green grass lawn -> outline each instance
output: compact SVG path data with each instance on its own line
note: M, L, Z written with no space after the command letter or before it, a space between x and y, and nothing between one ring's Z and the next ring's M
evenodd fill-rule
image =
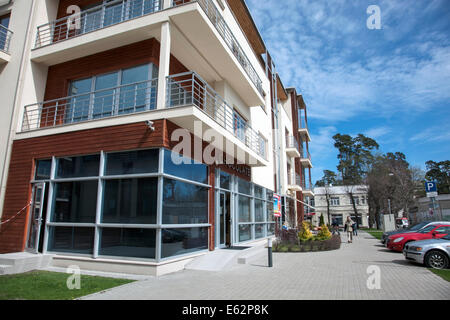
M381 240L381 239L383 232L382 230L372 229L365 229L364 231L368 232L370 234L374 237L380 240Z
M440 270L430 268L429 270L431 271L445 280L449 282L450 282L450 269Z
M108 278L92 276L81 275L80 285L80 289L69 290L67 286L67 280L71 274L43 271L33 271L27 273L11 275L4 275L0 276L0 300L69 300L132 282L132 280Z

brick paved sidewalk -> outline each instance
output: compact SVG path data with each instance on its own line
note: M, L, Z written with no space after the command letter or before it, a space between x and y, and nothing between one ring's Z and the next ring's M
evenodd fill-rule
M359 231L352 244L347 244L345 235L340 250L310 253L274 253L274 268L267 268L267 254L259 254L246 265L235 265L229 270L217 272L186 270L173 274L137 282L85 297L85 299L156 299L221 300L246 299L250 300L269 299L295 300L310 299L334 299L390 299L441 299L450 300L450 284L422 266L413 264L405 260L402 254L391 252L381 246L380 242L365 232ZM378 266L381 272L381 289L368 290L367 285L368 276L367 268L374 265Z

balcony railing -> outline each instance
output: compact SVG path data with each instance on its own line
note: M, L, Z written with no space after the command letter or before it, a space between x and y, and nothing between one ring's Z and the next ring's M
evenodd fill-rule
M307 159L311 161L311 156L308 150L302 149L300 153L301 153L301 159Z
M0 51L2 51L8 53L9 53L9 49L11 40L13 33L12 31L1 25L0 26Z
M289 175L288 184L291 185L302 186L302 183L300 175L297 173L290 173Z
M295 150L299 151L299 144L297 140L296 140L294 136L286 136L286 148L293 149L297 149Z
M220 35L246 72L248 76L260 94L263 96L262 82L244 51L215 5L211 0L173 0L173 6L177 6L188 3L197 2L204 11Z
M167 88L167 97L166 106L170 108L191 105L195 105L210 117L217 123L244 143L250 149L265 159L266 159L266 142L259 133L252 128L237 112L226 103L222 97L218 95L212 87L198 75L192 72L168 76Z
M163 0L117 0L104 3L100 5L51 22L38 27L35 48L37 48L62 41L100 29L149 14L162 10L163 4Z
M25 106L22 125L22 131L28 131L42 128L53 127L89 121L102 118L106 118L156 109L157 85L158 79L153 79L146 81L138 82L101 90L75 95Z
M301 184L303 190L306 191L311 191L313 190L313 186L311 182L311 181L304 179Z

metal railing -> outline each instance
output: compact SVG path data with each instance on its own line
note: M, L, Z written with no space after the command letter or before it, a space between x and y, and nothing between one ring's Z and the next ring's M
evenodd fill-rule
M308 129L308 127L305 116L303 114L302 109L299 108L298 111L298 123L299 129Z
M12 31L1 25L0 26L0 51L2 51L8 53L9 53L9 49L11 40L13 33Z
M22 125L22 131L29 131L43 128L60 126L103 118L111 117L156 109L157 87L158 79L150 80L123 85L111 88L74 95L58 99L46 101L30 105L25 106Z
M286 136L286 148L294 148L298 151L300 151L299 147L299 143L298 142L295 138L294 136Z
M301 178L299 174L295 172L291 172L289 175L288 183L289 185L293 185L302 186L302 182Z
M210 117L217 123L244 143L250 149L265 159L266 159L266 142L259 133L252 128L236 111L225 102L223 98L216 93L214 89L195 72L188 72L169 76L167 80L167 99L166 104L167 108L177 107L191 105L195 105Z
M309 159L311 162L311 156L308 150L304 149L302 149L300 153L301 155L301 159Z
M163 0L117 0L104 3L100 5L51 22L38 27L35 48L37 48L62 41L100 29L149 14L159 11L163 9Z
M313 189L313 183L312 185L311 181L307 180L304 178L301 183L302 189L305 190L312 191ZM305 175L304 176L305 178Z
M197 2L204 11L220 35L246 72L248 76L257 89L263 97L264 93L262 86L262 82L244 51L226 22L215 5L211 0L173 0L172 4L174 7L188 3Z

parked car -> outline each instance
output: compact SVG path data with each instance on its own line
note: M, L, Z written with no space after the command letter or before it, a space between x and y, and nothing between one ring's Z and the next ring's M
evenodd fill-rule
M403 253L406 259L411 260L418 263L423 264L427 267L438 269L444 269L449 268L450 252L450 235L446 235L440 239L434 239L410 242L405 245L404 248Z
M422 229L417 232L401 233L389 236L387 244L388 248L395 251L402 252L406 243L413 241L425 240L430 239L438 239L450 234L450 222L445 224L437 225L430 225Z
M382 243L385 244L389 236L401 233L412 232L416 232L428 226L429 225L435 225L444 224L447 222L445 221L425 221L411 226L405 229L392 231L383 233L381 240Z
M396 225L397 229L406 229L409 225L408 219L406 218L397 218L396 221Z

